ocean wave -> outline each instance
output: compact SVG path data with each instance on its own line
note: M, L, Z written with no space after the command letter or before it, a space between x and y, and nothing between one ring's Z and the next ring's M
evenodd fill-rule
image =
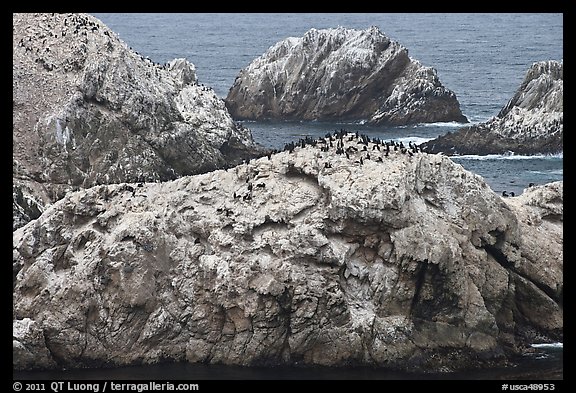
M451 158L459 159L476 160L522 160L545 159L563 159L563 152L555 154L548 154L526 155L502 154L476 155L463 155L451 156Z
M542 175L563 175L563 169L555 169L557 170L541 171L537 170L533 170L527 171L530 173Z
M419 123L415 126L420 127L453 127L455 128L460 127L464 127L470 125L469 123L461 123L453 121L451 122L444 122L424 123Z
M428 138L413 136L409 137L393 138L391 139L394 140L398 142L402 142L403 144L407 144L410 142L414 143L418 145L429 141L435 139L433 138Z
M531 347L536 348L562 348L563 350L563 343L561 342L557 342L555 343L547 343L531 344Z

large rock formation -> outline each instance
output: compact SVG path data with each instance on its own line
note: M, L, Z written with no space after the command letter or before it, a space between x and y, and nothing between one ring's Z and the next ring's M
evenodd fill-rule
M446 370L505 362L530 342L563 339L563 205L562 182L530 188L517 198L501 198L483 180L442 155L372 152L349 152L350 159L307 146L261 158L226 171L221 170L162 183L102 185L68 194L13 235L14 368L106 366L176 361L255 365L292 364L346 365L357 364L425 370Z
M431 153L443 152L451 155L458 154L500 154L512 152L516 154L543 154L558 153L563 151L563 62L552 61L535 62L528 71L524 80L510 101L501 110L497 116L486 122L462 128L455 132L441 136L422 145Z
M288 38L274 45L239 73L225 101L228 108L233 117L239 119L342 120L365 120L372 123L398 125L446 121L468 122L461 112L455 93L442 86L433 68L423 66L417 61L408 56L408 50L397 42L390 40L376 26L365 30L347 29L340 27L335 29L311 29L301 38Z
M197 83L194 66L183 59L178 59L162 66L144 58L132 50L95 17L79 14L13 14L13 125L14 227L18 227L32 218L36 218L46 205L62 197L66 191L95 185L128 181L160 181L220 168L250 154L254 147L250 131L234 123L223 103L212 90Z

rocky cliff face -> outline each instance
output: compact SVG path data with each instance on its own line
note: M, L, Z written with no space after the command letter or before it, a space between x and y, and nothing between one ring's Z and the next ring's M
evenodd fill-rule
M563 62L551 61L535 62L527 73L523 82L513 97L497 116L484 123L463 128L455 132L437 138L424 144L429 152L443 152L447 154L500 154L512 151L517 154L545 154L563 152Z
M434 69L422 66L419 62L409 57L407 49L384 35L377 27L361 30L347 29L341 27L334 29L310 30L301 38L288 38L271 47L238 75L225 101L232 116L238 119L265 119L316 120L334 119L343 120L365 120L372 123L398 125L428 122L449 121L468 122L460 110L459 104L454 93L442 86Z
M181 58L164 65L155 64L129 48L109 29L94 17L80 14L13 14L13 156L14 196L19 202L14 205L15 228L37 215L46 204L61 198L65 192L82 187L128 181L160 181L220 168L250 154L254 147L250 131L235 124L224 105L211 89L197 83L194 66Z
M425 370L446 370L503 362L532 341L563 339L563 205L562 182L530 188L517 198L501 198L480 178L443 156L390 150L388 157L368 142L367 151L353 151L358 141L345 139L349 157L312 146L298 147L232 168L160 183L102 185L65 195L36 219L13 233L14 368L105 366L150 363L169 360L248 365L298 364L341 365L359 364Z

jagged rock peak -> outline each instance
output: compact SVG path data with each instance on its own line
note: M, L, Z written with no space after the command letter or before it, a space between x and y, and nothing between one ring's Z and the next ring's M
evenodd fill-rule
M518 154L555 154L563 151L563 61L551 61L535 62L528 70L522 83L508 103L501 109L498 115L485 122L470 126L426 142L423 146L431 153L442 152L449 154L499 154L512 152Z
M550 115L554 113L563 114L563 61L541 61L533 64L527 72L525 78L513 97L502 109L496 117L503 118L511 112L515 106L528 111L533 110ZM546 117L541 120L550 120Z
M48 203L58 199L68 190L100 184L129 181L160 181L223 167L253 154L256 147L249 130L235 123L212 89L197 82L194 65L183 59L176 59L165 65L158 64L132 50L112 31L96 18L86 14L14 13L13 19L13 175L18 189L15 194L30 190L36 192L28 198ZM21 217L31 214L14 211Z
M191 84L193 84L197 82L196 70L194 65L183 58L178 58L171 61L167 63L167 67L170 72L174 75L175 79L179 81L181 87Z
M408 50L397 42L389 39L376 26L364 30L341 28L311 29L300 38L290 37L275 44L239 73L226 99L226 103L233 117L241 119L253 119L272 118L306 120L336 119L365 120L374 123L403 124L424 122L453 121L468 122L461 112L455 94L442 86L434 69L423 65L408 56Z
M512 359L529 343L563 339L562 182L528 188L521 197L503 198L491 191L483 179L443 156L381 146L346 135L341 141L345 154L335 154L336 146L327 150L329 140L297 147L232 168L159 183L102 185L67 195L13 235L14 368L54 367L106 366L174 361L254 365L302 364L317 365L373 365L415 370L447 370L488 365Z

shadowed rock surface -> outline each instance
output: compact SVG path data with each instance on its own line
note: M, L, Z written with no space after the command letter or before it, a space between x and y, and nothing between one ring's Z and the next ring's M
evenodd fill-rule
M254 154L256 148L249 130L234 123L223 103L211 89L198 84L194 66L184 59L176 59L164 65L155 64L132 50L113 32L93 16L81 14L27 14L13 14L13 205L14 229L38 216L47 204L59 199L68 191L100 184L142 181L161 181L220 168Z
M361 30L340 28L332 29L311 29L301 38L291 37L277 43L239 73L225 101L232 116L237 119L344 120L363 120L376 124L400 125L446 121L468 122L462 114L455 93L442 86L433 68L423 66L417 61L408 56L408 50L397 42L390 40L377 27Z
M388 157L367 142L369 153L348 148L361 145L345 136L343 143L350 157L310 146L297 147L232 168L160 183L102 185L69 194L46 209L41 216L13 233L14 368L94 367L176 361L250 365L305 364L328 365L375 365L410 370L451 370L505 363L532 342L563 341L563 182L528 188L517 198L501 198L481 179L444 156L391 150Z
M541 61L533 64L527 73L523 82L513 97L497 116L484 123L463 128L453 133L449 133L427 142L421 146L432 153L442 152L449 155L458 154L502 154L510 152L527 155L538 154L551 154L563 152L563 61Z

